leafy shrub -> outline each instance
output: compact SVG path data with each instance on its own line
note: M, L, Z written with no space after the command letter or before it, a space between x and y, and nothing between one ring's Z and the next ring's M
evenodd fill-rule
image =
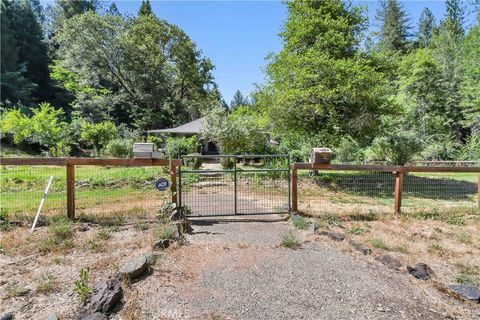
M293 149L295 150L290 150L288 153L292 162L304 162L308 161L309 154L308 150L306 153L305 150L304 150Z
M30 118L18 109L11 109L2 116L0 127L3 135L11 136L13 143L18 145L24 142L35 144L53 151L53 153L63 155L68 155L70 151L70 128L68 123L62 121L64 114L62 110L56 109L48 103L41 103L38 108L32 110L33 114Z
M453 137L444 135L439 135L437 136L433 136L428 138L425 144L424 150L422 152L422 158L426 160L445 160L450 159L456 154L459 145L455 142Z
M81 125L81 139L86 142L90 144L95 148L97 155L99 155L102 148L104 148L109 142L117 137L117 129L114 123L107 121L94 124L85 122Z
M353 162L358 163L363 161L365 157L364 151L357 141L352 138L348 136L342 139L338 147L334 150L335 158L340 162Z
M133 146L134 142L133 140L123 139L113 139L106 145L104 153L112 157L121 158L129 158L133 157Z
M185 165L190 168L195 169L195 170L201 168L202 164L203 164L203 160L198 153L193 153L195 154L189 154L189 156L193 156L194 157L184 159Z
M166 139L165 152L166 156L171 159L179 159L182 155L186 155L195 152L197 141L196 135L188 138L185 137L175 138L170 137Z
M165 143L165 138L161 137L162 136L153 135L149 135L146 140L148 143L152 143L154 144L156 148L162 148Z
M416 156L422 149L422 145L416 134L411 132L407 132L399 131L401 132L396 132L387 136L375 138L371 146L367 152L368 153L367 157L371 160L384 160L391 164L400 165L404 165Z
M81 268L79 275L79 279L75 281L73 291L78 294L79 297L81 302L84 303L87 301L89 296L92 291L92 287L91 289L88 284L89 282L89 268L83 268L82 270Z
M225 170L230 170L234 168L235 164L235 158L229 157L222 157L220 161L221 161L222 168Z
M476 160L480 161L480 135L471 135L466 141L464 145L459 150L456 158L459 160Z

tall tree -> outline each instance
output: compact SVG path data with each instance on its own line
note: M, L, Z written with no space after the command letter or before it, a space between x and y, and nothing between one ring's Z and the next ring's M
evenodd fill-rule
M234 95L232 100L230 104L230 108L233 109L240 106L245 106L250 104L250 101L249 103L248 98L245 98L240 91L241 90L237 90Z
M377 12L377 18L381 23L379 34L379 41L380 47L387 50L405 52L407 47L409 33L408 35L409 28L407 15L403 8L403 5L395 0L382 0L380 3L380 7Z
M47 47L43 39L43 33L39 17L33 10L30 0L20 0L16 1L2 1L2 17L6 19L4 24L2 20L2 43L4 40L9 42L2 46L2 59L16 60L17 67L12 67L11 62L4 71L17 72L27 79L30 84L26 83L20 77L18 83L22 83L27 87L18 90L23 93L30 92L28 100L25 96L21 99L26 103L32 102L36 100L44 101L49 98L50 81L49 76ZM6 55L12 55L4 58L3 51L12 51L11 53L5 52ZM3 26L5 26L5 34L4 34ZM7 39L3 39L4 35Z
M115 2L113 1L110 5L108 10L107 11L108 14L118 16L120 15L120 13L117 6Z
M359 44L362 40L361 35L366 27L366 19L361 8L351 7L339 0L316 1L312 0L287 1L288 16L282 32L283 48L277 55L271 57L267 70L270 85L263 89L265 95L258 94L258 100L267 99L267 103L257 102L266 106L275 129L280 134L297 134L301 136L315 136L322 140L316 142L333 145L338 144L338 137L348 133L364 142L369 141L380 127L380 115L390 112L390 104L386 101L385 88L386 80L375 60L367 54L359 51Z
M446 7L446 11L445 18L442 23L442 27L448 29L454 35L459 37L463 37L465 31L464 30L465 9L461 0L446 0L445 3Z
M153 13L150 2L149 0L142 0L142 3L139 9L138 15L142 15L144 16L153 14Z
M418 27L417 40L418 44L421 48L425 48L429 46L431 39L435 26L435 19L432 12L429 8L424 8L421 15L419 19Z
M159 19L154 15L139 16L135 18L109 15L100 15L90 12L68 19L56 38L60 46L59 58L54 67L58 81L75 94L75 109L84 116L96 121L102 120L102 117L110 117L119 122L123 122L145 129L161 128L178 124L198 118L212 103L212 92L209 88L213 83L211 72L213 66L207 58L203 57L189 37L178 27Z

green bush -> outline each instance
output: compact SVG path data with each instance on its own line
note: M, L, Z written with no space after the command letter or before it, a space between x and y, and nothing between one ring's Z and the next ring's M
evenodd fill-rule
M116 158L129 158L133 157L133 146L134 142L133 140L125 139L113 139L106 145L105 150L105 154Z
M225 170L230 170L234 168L235 164L235 159L231 157L222 157L220 161L221 161L222 168Z
M367 158L370 160L382 160L386 161L390 164L399 165L404 165L415 157L418 153L422 151L422 145L416 134L412 132L407 132L399 131L391 134L387 136L375 138L371 146L367 151Z
M309 157L309 152L303 149L301 150L293 149L295 150L290 150L288 153L292 162L307 162Z
M459 150L456 158L459 160L475 160L480 161L480 135L471 135L466 141L464 145Z
M165 148L165 153L168 158L173 159L179 159L182 155L186 155L195 152L197 141L197 136L193 136L189 138L184 137L178 138L167 138Z
M349 136L343 138L340 143L338 147L334 149L335 159L342 163L349 162L359 163L363 162L365 156L364 151L357 141Z
M440 135L429 137L425 143L424 151L423 149L422 154L422 159L427 160L447 160L453 158L458 148L458 144L454 140L452 136Z
M162 148L165 143L165 138L160 136L153 135L149 135L146 140L146 142L154 144L156 148Z
M100 152L109 142L117 137L117 128L113 122L107 121L96 123L96 124L85 122L81 125L81 139L86 142L90 144L94 147L98 156Z
M191 158L185 158L184 161L185 165L190 168L197 170L197 169L201 168L201 167L203 163L203 159L201 158L199 153L193 153L195 154L190 154L187 156L194 156Z

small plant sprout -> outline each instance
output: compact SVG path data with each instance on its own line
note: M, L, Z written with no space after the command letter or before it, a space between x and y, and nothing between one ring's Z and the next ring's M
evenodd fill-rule
M290 232L287 233L283 235L282 236L281 241L281 245L286 248L295 249L299 248L300 246L300 241Z
M307 222L304 217L296 215L294 215L291 220L292 220L293 225L298 229L305 230L307 226Z
M73 291L78 295L80 300L83 304L87 301L89 296L92 291L88 284L89 282L89 268L82 268L80 271L79 275L79 279L75 281Z

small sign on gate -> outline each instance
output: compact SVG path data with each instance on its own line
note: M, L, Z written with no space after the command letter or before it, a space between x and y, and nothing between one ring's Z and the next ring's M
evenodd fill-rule
M169 186L169 182L168 180L164 178L161 178L156 181L156 188L160 191L166 191Z

